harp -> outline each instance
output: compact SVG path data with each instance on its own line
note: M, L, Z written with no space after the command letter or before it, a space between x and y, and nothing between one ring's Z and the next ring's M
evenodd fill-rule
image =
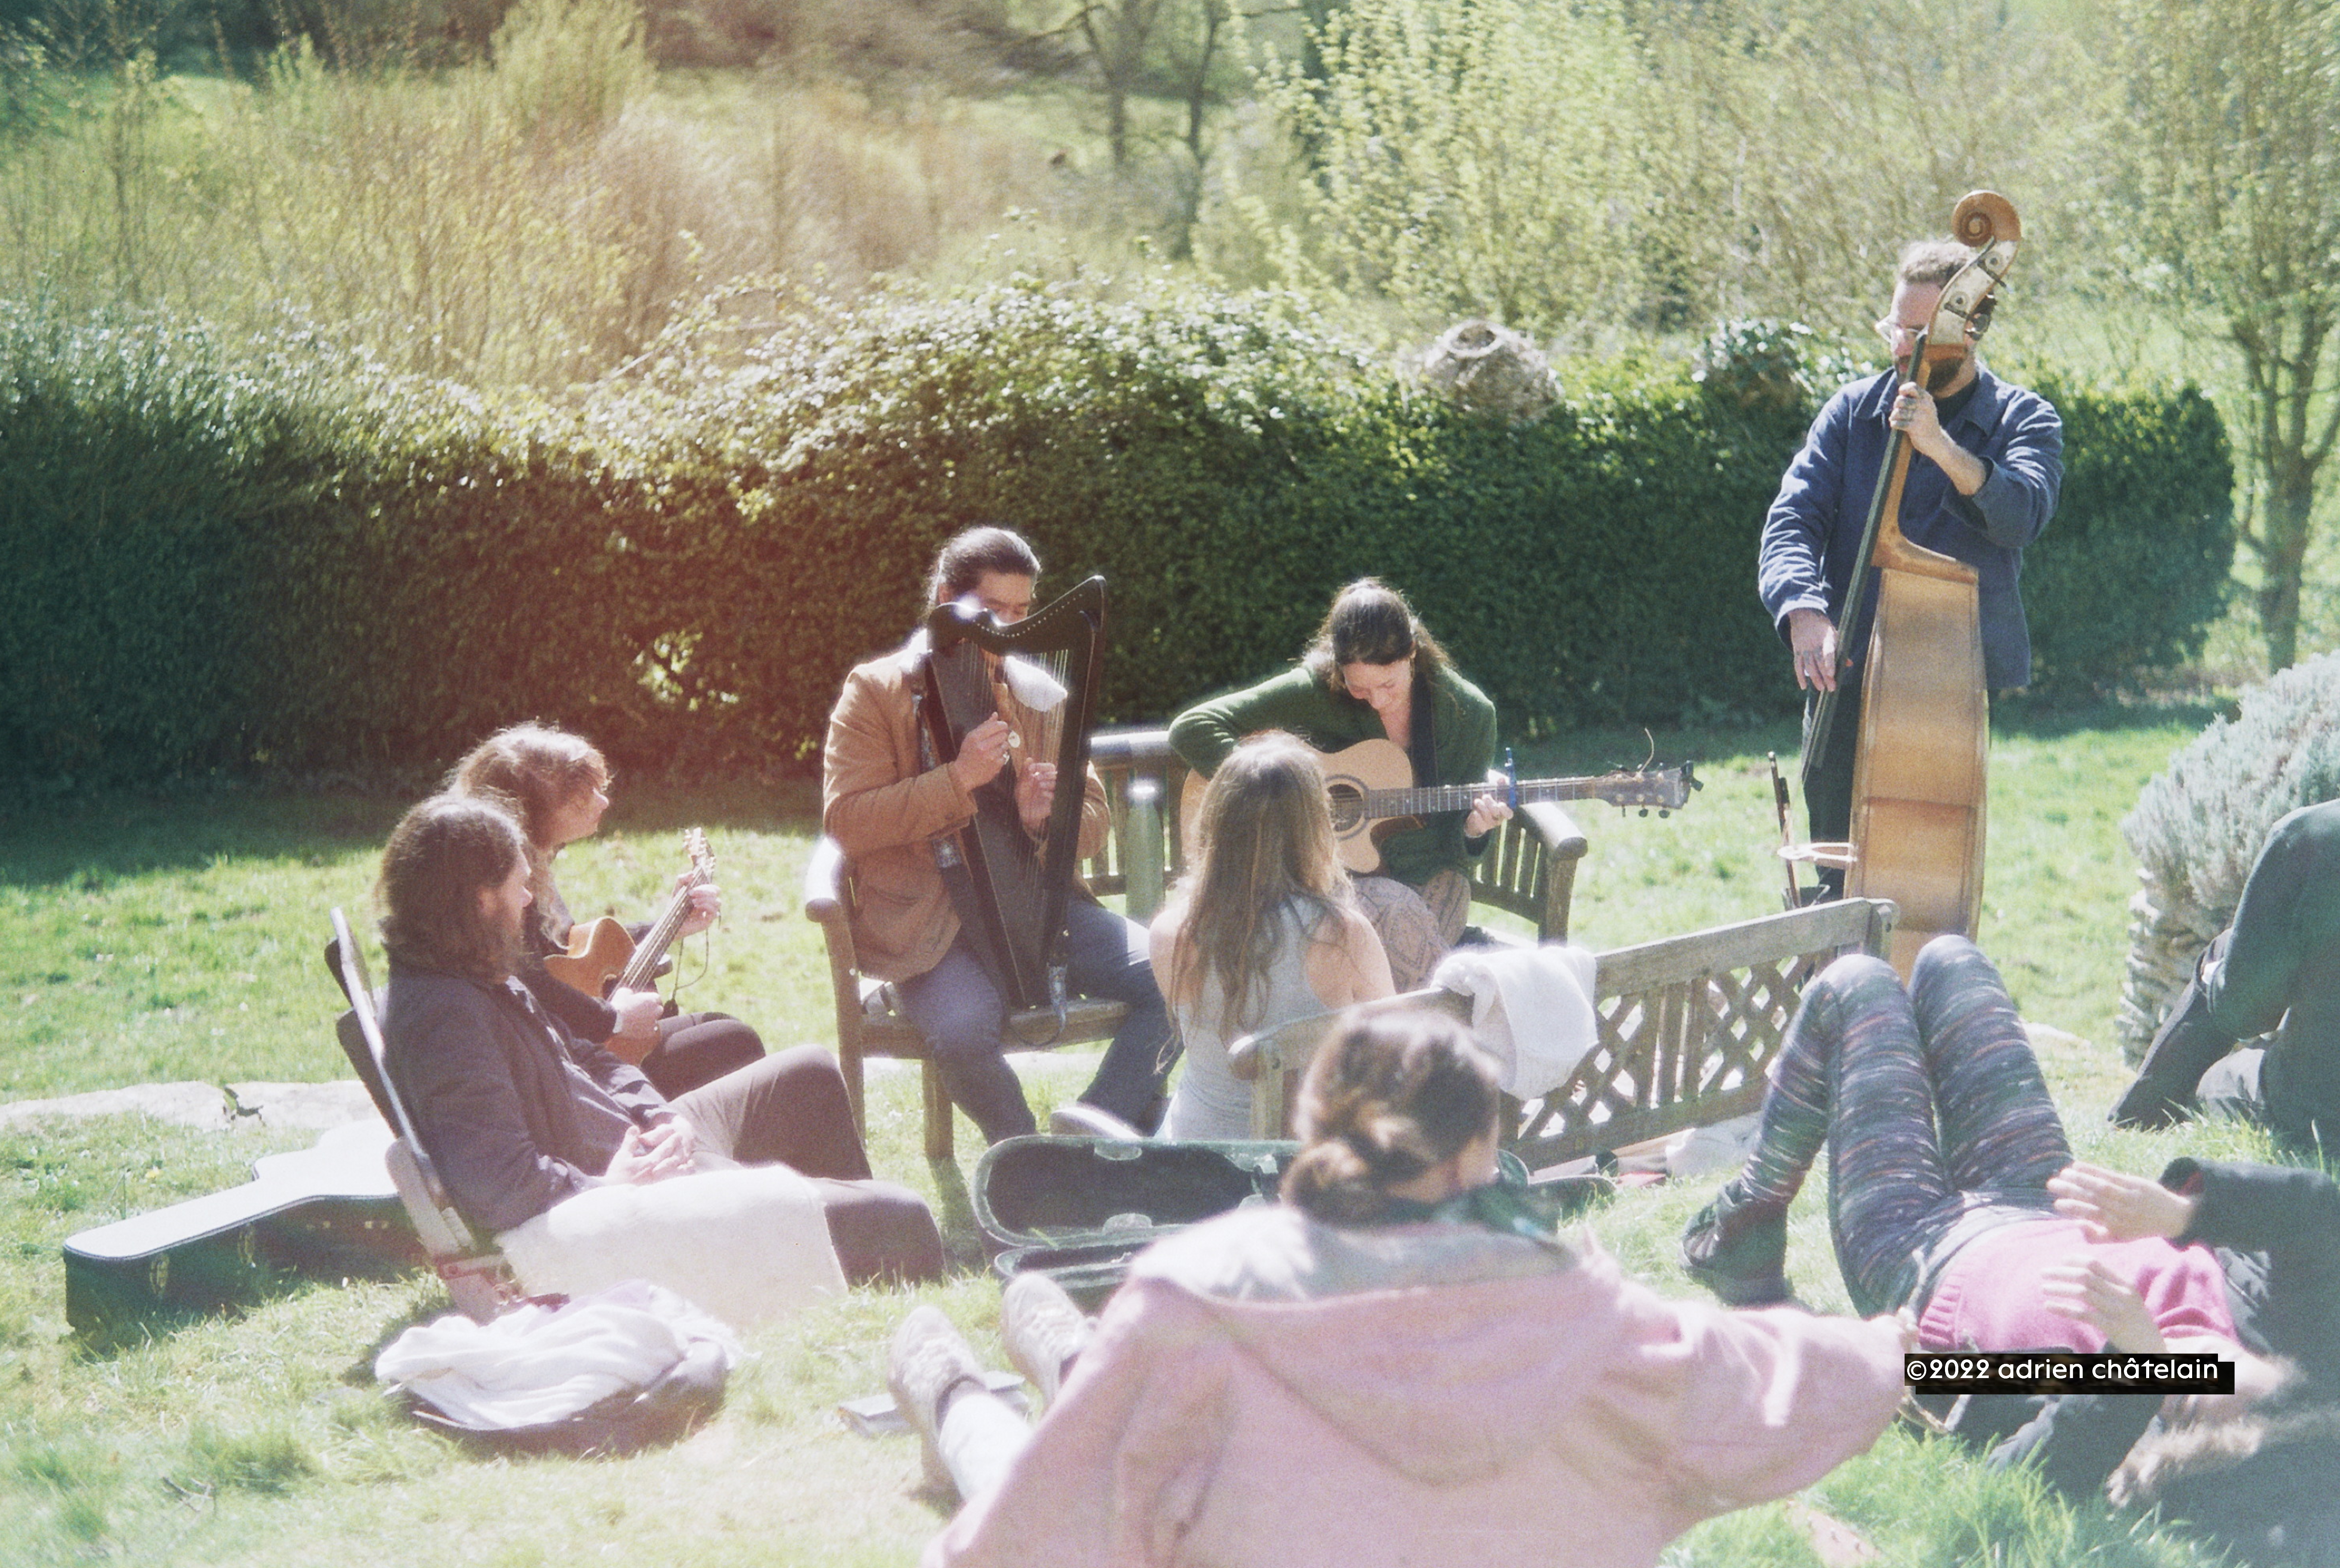
M935 841L937 863L977 953L1012 1008L1063 1007L1066 995L1062 946L1076 860L1106 606L1105 580L1095 577L1016 624L1002 628L970 602L939 605L927 617L927 646L920 699L922 735L937 763L955 758L967 734L996 714L1008 721L1013 735L1007 767L975 793L976 814L967 825ZM1036 763L1056 766L1057 784L1044 830L1036 840L1024 826L1015 798L1016 779Z

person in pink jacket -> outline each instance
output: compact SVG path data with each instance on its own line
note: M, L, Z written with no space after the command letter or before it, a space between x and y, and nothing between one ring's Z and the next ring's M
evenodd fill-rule
M1874 1442L1902 1401L1900 1326L1780 1310L1747 1313L1659 1298L1600 1252L1566 1247L1494 1176L1498 1095L1492 1065L1457 1024L1412 1013L1360 1023L1318 1056L1299 1106L1304 1147L1285 1177L1283 1204L1239 1210L1195 1227L1145 1252L1092 1332L1045 1279L1019 1278L1003 1306L1010 1352L1054 1400L1034 1430L986 1391L967 1345L935 1307L916 1310L894 1340L895 1394L927 1442L930 1477L957 1483L966 1505L924 1555L927 1568L1056 1564L1428 1563L1640 1568L1700 1520L1799 1490Z

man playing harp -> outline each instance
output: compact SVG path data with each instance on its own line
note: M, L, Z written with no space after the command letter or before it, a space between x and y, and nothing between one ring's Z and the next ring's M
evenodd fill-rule
M975 793L1008 772L1017 814L1036 841L1045 828L1059 782L1040 742L1047 719L1002 682L999 713L967 732L955 755L928 764L920 745L918 703L927 634L917 633L900 649L852 669L831 716L824 755L824 829L847 851L855 873L854 937L866 972L895 982L904 1012L926 1038L947 1091L991 1142L1036 1129L1018 1081L1001 1056L1006 999L952 902L937 856L977 812ZM1128 1011L1082 1101L1144 1129L1157 1122L1170 1052L1168 1015L1149 966L1145 930L1077 895L1069 902L1063 956L1073 991L1123 1002ZM983 527L959 533L943 547L929 578L929 602L937 606L971 598L1003 626L1022 620L1031 610L1040 565L1026 541L1005 528ZM1103 846L1111 822L1103 784L1092 769L1085 779L1078 851L1086 857Z

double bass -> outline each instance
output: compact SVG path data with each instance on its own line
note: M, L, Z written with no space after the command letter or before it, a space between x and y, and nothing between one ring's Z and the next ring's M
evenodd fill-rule
M1840 847L1848 896L1889 898L1900 907L1889 957L1906 981L1918 951L1937 934L1977 934L1985 863L1988 710L1976 570L1962 561L1911 543L1901 532L1898 515L1913 449L1898 429L1889 437L1839 623L1848 632L1859 622L1874 570L1875 606L1857 716L1840 712L1840 688L1822 694L1802 759L1806 791L1834 724L1859 724L1849 844ZM1978 253L1944 287L1936 312L1910 350L1909 374L1931 393L1952 382L1984 331L2020 237L2013 205L1995 192L1976 192L1960 200L1952 217L1952 233Z

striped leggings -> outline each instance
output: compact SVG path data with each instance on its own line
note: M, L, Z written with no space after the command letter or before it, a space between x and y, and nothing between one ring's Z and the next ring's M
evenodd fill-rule
M1790 1201L1824 1144L1829 1155L1831 1231L1840 1269L1857 1307L1866 1315L1916 1304L1927 1255L1963 1218L1987 1209L2047 1208L2045 1182L2072 1159L2060 1122L2001 977L1970 941L1946 935L1923 948L1906 991L1889 965L1866 955L1839 959L1808 987L1763 1101L1757 1146L1731 1187L1740 1199Z

